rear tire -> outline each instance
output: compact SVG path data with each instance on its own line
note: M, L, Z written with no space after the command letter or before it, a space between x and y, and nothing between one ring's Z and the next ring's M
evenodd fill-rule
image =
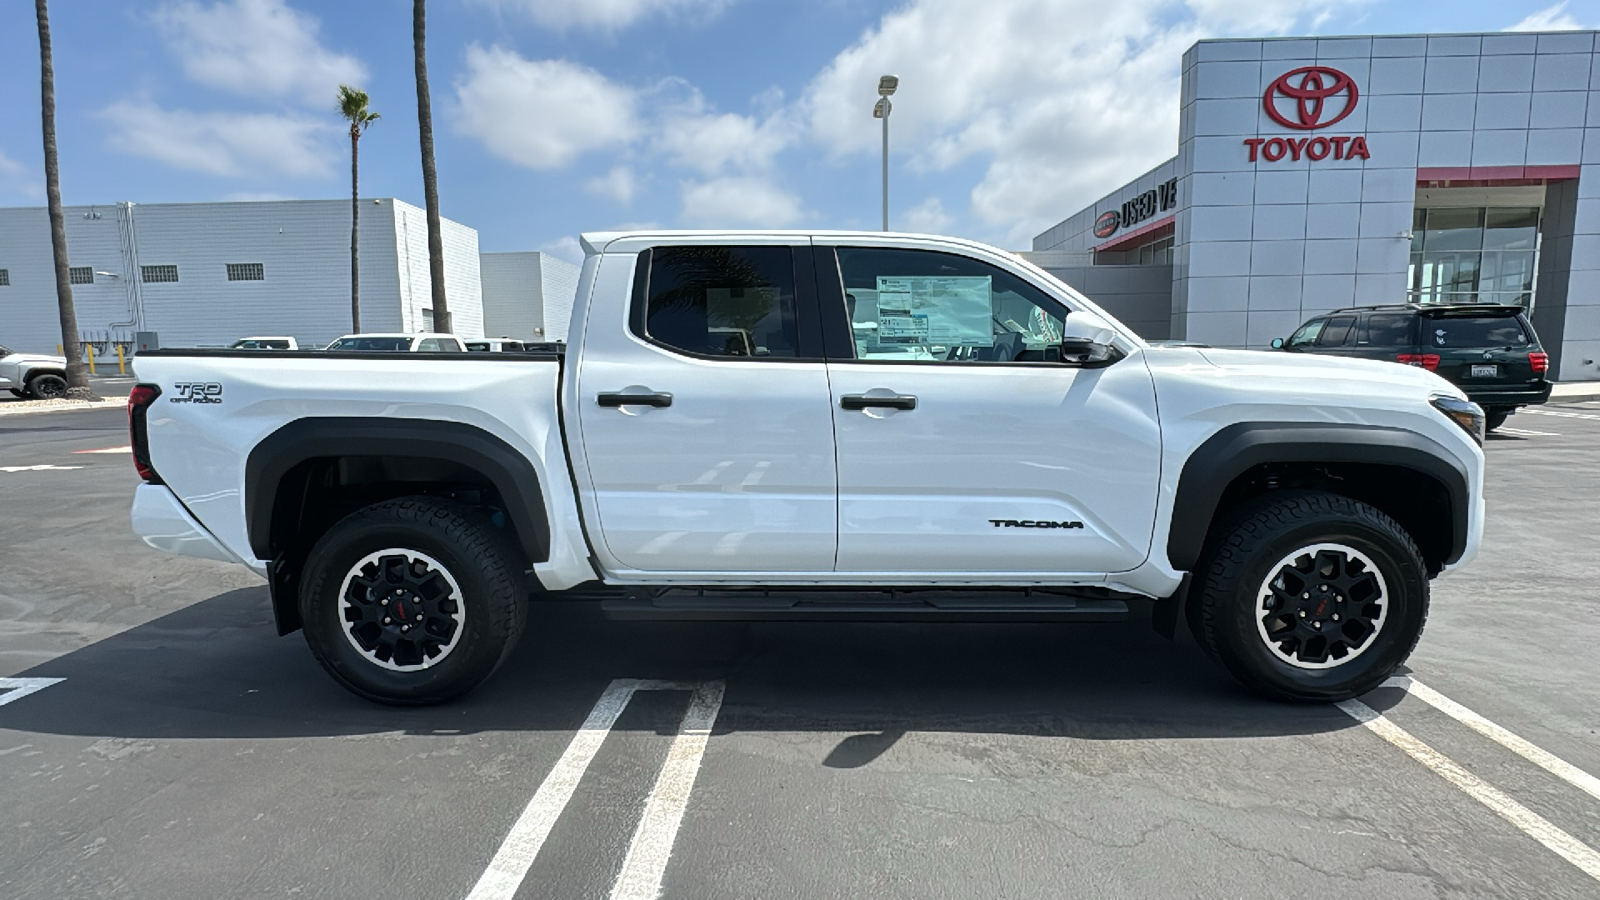
M27 394L33 398L43 400L54 399L60 399L66 397L68 390L68 383L63 376L49 373L34 376L27 381Z
M322 536L308 558L299 601L306 642L322 666L343 686L364 698L392 705L428 705L459 697L487 679L506 660L526 624L528 599L526 565L516 544L475 509L445 498L411 497L371 505L344 518Z
M1494 431L1504 425L1511 413L1511 410L1490 410L1486 412L1486 431Z
M1197 572L1196 600L1201 640L1237 680L1253 691L1277 700L1336 701L1356 696L1380 685L1412 653L1426 622L1429 594L1426 567L1411 537L1391 518L1371 506L1338 495L1307 491L1282 491L1251 501L1213 532Z

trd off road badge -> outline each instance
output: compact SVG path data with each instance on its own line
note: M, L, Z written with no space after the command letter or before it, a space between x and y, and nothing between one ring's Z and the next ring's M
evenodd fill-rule
M169 403L222 404L223 386L219 383L182 382L173 384L175 395L171 397Z

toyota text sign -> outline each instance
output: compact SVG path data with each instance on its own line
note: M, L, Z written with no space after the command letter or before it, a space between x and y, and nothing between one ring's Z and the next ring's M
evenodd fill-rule
M1356 109L1360 96L1358 87L1347 73L1329 66L1313 65L1294 69L1283 74L1269 84L1262 98L1264 112L1273 121L1286 128L1302 131L1313 131L1329 127L1345 119ZM1336 135L1318 137L1292 137L1250 138L1244 140L1251 163L1260 160L1274 162L1287 158L1296 161L1305 158L1314 161L1326 159L1370 159L1370 153L1364 136Z

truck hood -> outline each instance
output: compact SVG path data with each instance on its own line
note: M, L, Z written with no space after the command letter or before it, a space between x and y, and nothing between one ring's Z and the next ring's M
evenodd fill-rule
M1378 360L1356 359L1278 351L1234 350L1204 348L1193 351L1213 365L1230 373L1277 380L1318 381L1327 392L1336 394L1385 393L1409 387L1430 393L1441 393L1465 399L1465 392L1436 374L1419 367Z
M12 353L0 359L4 364L41 365L50 365L65 367L66 361L64 357L29 353Z

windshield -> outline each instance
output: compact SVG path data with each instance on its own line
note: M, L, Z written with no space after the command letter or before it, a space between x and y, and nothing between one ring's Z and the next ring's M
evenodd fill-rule
M342 338L329 345L328 350L373 351L409 351L412 341L411 337L352 337Z

